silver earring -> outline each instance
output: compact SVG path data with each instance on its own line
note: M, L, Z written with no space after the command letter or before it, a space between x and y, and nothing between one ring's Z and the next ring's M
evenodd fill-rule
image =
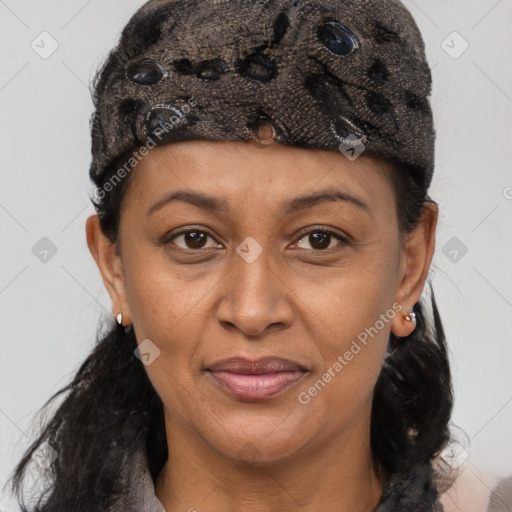
M404 318L408 321L416 322L416 316L415 312L411 309L410 313Z
M117 315L116 320L117 324L121 326L122 324L122 322L123 316L121 312Z

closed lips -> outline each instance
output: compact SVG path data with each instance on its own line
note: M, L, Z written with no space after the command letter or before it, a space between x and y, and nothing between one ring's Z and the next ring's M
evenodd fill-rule
M245 400L262 400L270 398L280 393L294 385L309 371L299 364L286 359L274 357L268 357L255 361L248 360L243 358L233 358L220 361L212 365L207 369L214 382L222 389L238 399Z

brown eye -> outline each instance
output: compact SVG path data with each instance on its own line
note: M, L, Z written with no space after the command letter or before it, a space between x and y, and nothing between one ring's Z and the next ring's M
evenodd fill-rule
M333 248L337 245L343 246L348 243L347 239L329 230L315 230L307 233L303 235L301 239L297 243L297 245L302 248L308 248L307 246L308 242L311 248L316 251L320 251ZM334 238L343 243L331 246L331 241L332 243ZM307 242L303 242L304 239Z
M205 248L205 245L209 237L213 239L209 233L203 231L197 230L187 230L174 235L168 239L166 243L171 242L179 248L188 250L201 249ZM215 242L214 245L210 247L216 248L219 245ZM175 241L177 241L181 241L181 245Z

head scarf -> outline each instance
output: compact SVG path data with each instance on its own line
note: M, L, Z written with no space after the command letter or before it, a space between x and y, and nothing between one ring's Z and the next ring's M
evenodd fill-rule
M134 15L123 31L118 45L111 53L97 78L94 98L95 110L91 121L92 149L91 178L99 187L131 157L132 166L153 147L175 141L191 139L229 140L249 140L339 151L352 160L362 154L379 157L404 167L424 191L430 186L434 165L434 129L429 97L431 90L431 72L426 60L422 37L411 15L399 0L150 0Z

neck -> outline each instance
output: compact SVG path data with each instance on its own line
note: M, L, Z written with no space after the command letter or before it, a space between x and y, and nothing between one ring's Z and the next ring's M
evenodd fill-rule
M166 436L174 441L169 447L169 457L156 482L156 494L167 512L208 510L212 512L223 512L227 510L249 510L253 512L273 512L279 510L307 510L311 512L371 512L376 508L381 497L384 483L383 477L377 474L372 460L369 438L369 418L361 418L343 431L320 443L312 442L298 453L278 462L262 466L241 464L221 456L190 430L166 417Z

